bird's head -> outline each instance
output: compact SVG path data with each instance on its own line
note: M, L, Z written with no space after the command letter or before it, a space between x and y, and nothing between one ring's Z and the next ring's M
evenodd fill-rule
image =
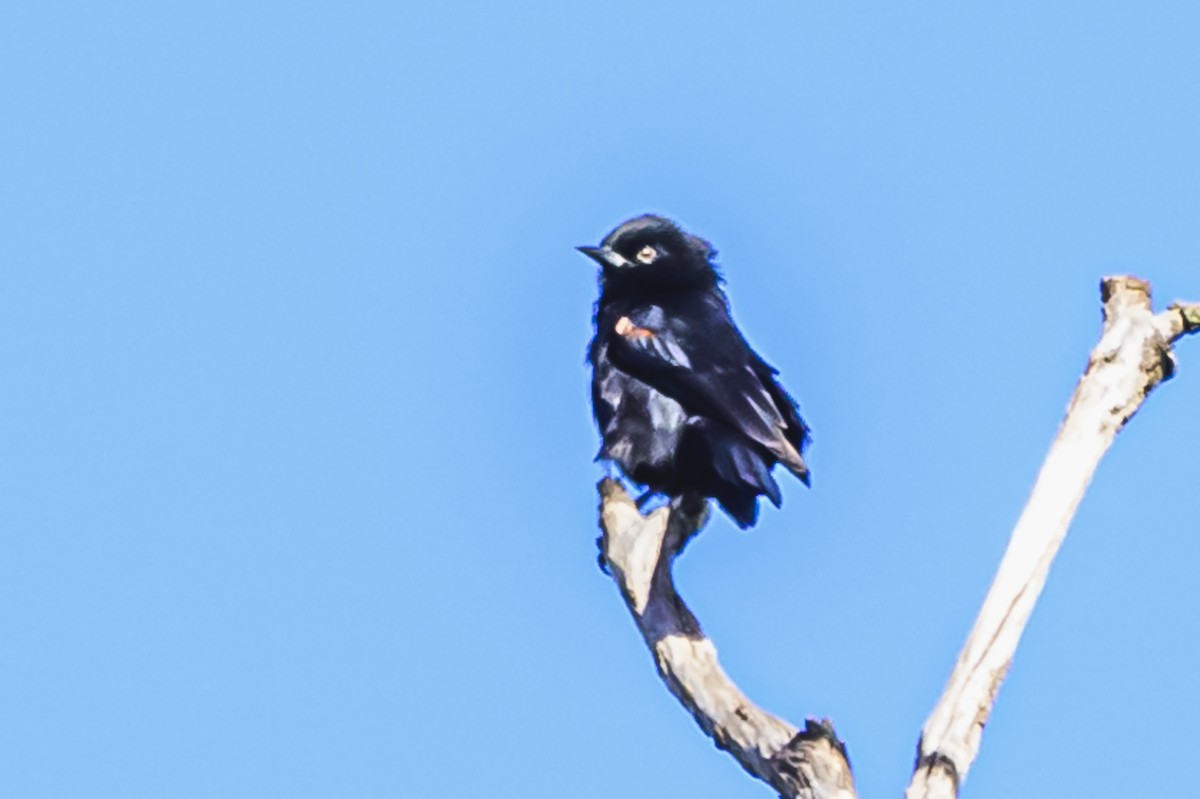
M716 252L707 241L684 231L669 219L654 215L643 215L624 222L607 235L598 247L584 246L576 248L602 266L602 284L605 289L624 287L639 289L681 290L714 286L721 280L713 262Z

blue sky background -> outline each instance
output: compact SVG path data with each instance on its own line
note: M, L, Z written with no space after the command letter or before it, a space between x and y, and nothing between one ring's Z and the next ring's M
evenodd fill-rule
M812 491L784 478L785 503L747 536L719 517L678 564L678 580L733 675L755 700L793 720L830 715L847 741L863 796L898 795L909 773L919 728L943 685L1099 327L1098 277L1128 270L1152 279L1160 302L1200 294L1200 8L1193 3L592 3L7 4L0 18L0 358L5 374L0 425L0 795L12 797L768 797L706 739L663 688L614 588L595 568L594 434L583 357L596 285L590 263L572 250L643 210L667 213L718 245L738 320L799 399L815 431ZM1199 737L1196 442L1200 441L1200 341L1183 342L1179 377L1155 395L1114 447L1085 500L989 725L965 795L1125 797L1152 751L1157 793L1187 796Z

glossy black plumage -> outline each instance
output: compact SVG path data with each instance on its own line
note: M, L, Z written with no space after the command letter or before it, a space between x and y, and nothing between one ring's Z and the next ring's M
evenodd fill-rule
M809 473L802 456L809 434L793 399L776 381L777 372L752 350L733 321L709 243L685 232L665 217L646 215L627 221L611 232L598 247L578 248L601 266L600 294L595 311L596 334L589 347L594 414L603 440L598 458L614 461L629 479L672 497L695 493L714 498L742 528L755 524L758 496L766 496L778 507L782 499L771 469L780 462L807 485Z

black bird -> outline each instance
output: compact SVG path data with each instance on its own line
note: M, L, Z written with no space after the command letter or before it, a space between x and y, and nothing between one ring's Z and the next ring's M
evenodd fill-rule
M595 335L589 347L594 415L603 439L598 459L614 461L628 478L648 488L647 497L657 493L677 497L692 493L714 498L741 528L751 527L757 519L757 496L764 495L778 508L782 498L771 469L780 462L807 485L810 475L802 455L810 435L794 401L775 379L777 371L753 351L733 321L711 245L662 216L644 215L621 224L597 246L576 248L600 264L600 295L595 307Z

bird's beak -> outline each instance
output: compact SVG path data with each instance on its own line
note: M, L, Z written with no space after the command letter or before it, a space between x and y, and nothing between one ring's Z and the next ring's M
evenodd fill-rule
M586 255L603 267L623 268L632 264L629 261L612 249L608 247L579 246L575 249Z

